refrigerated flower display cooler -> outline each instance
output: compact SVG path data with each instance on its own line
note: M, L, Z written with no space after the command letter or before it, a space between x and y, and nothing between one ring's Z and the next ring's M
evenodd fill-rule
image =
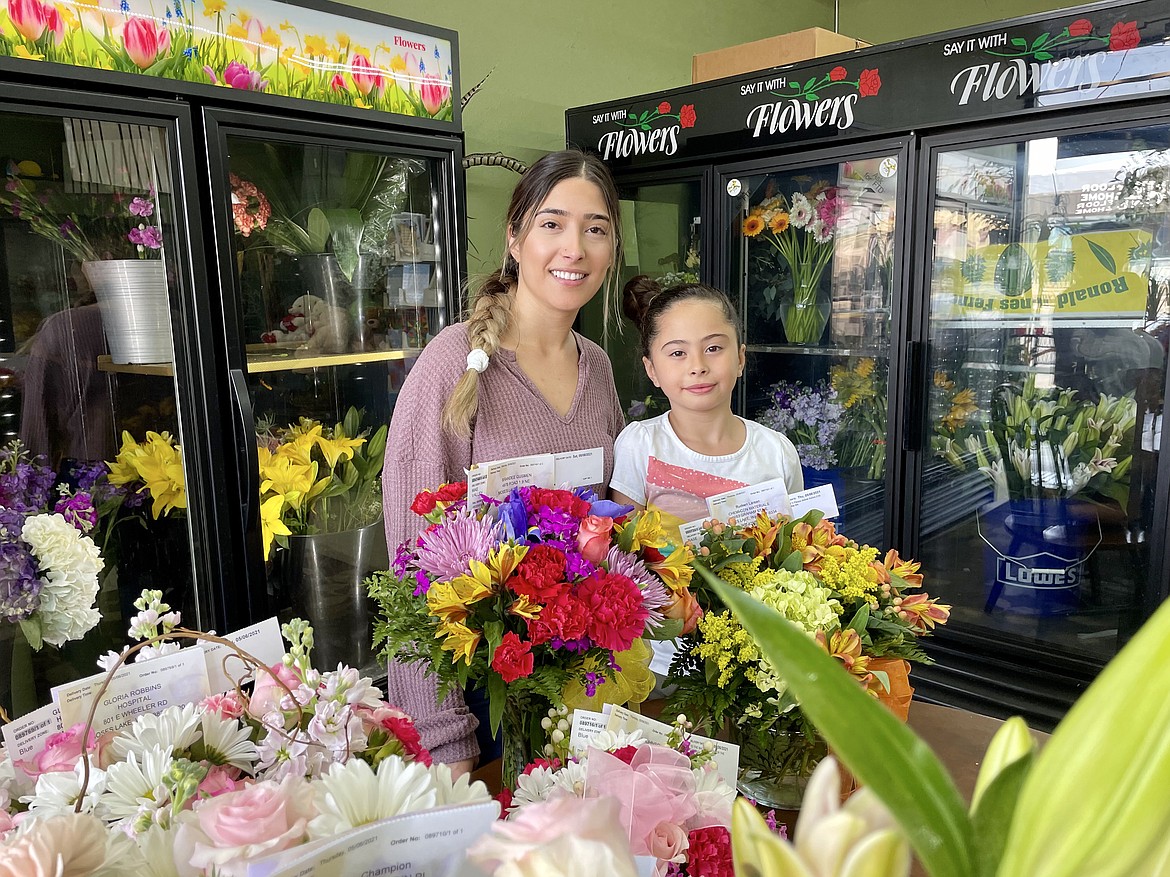
M18 714L47 701L50 686L95 672L95 657L122 644L140 591L152 588L198 630L235 631L273 615L306 617L316 626L316 659L323 671L343 662L376 675L363 576L388 564L379 483L387 424L403 377L423 346L451 319L465 263L457 36L454 32L328 2L96 0L84 3L0 0L0 570L0 707ZM38 650L38 586L26 573L37 560L27 521L56 513L73 522L99 555L90 629Z
M998 715L1018 713L1049 727L1166 595L1170 573L1170 472L1162 429L1170 308L1170 2L1155 1L1084 7L969 28L567 111L567 141L599 153L620 180L627 231L626 273L706 281L727 290L742 310L748 363L735 400L738 412L787 433L798 447L807 483L834 485L840 530L858 541L895 546L930 571L929 591L953 605L951 620L925 647L937 663L914 671L919 697ZM604 333L600 311L585 315L586 330L606 344L633 417L660 410L628 334Z

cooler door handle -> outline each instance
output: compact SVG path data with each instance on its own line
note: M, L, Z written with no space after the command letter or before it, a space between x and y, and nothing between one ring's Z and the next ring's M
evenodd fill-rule
M242 501L241 508L242 522L245 532L254 530L258 524L259 476L256 450L256 430L254 413L245 376L242 370L234 368L229 372L232 393L233 409L235 420L237 457L242 468L239 486Z
M902 428L902 450L909 452L917 452L922 449L924 430L923 420L927 395L925 380L928 344L923 341L913 341L908 344L904 390L902 396L904 400Z

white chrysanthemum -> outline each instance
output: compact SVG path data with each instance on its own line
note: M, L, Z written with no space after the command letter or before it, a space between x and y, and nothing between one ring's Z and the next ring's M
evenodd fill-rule
M637 729L630 731L604 729L598 732L580 746L578 754L583 755L590 748L611 752L630 746L637 747L648 743L641 729Z
M170 749L154 746L148 748L140 755L132 751L128 753L126 759L109 766L106 773L106 790L99 803L99 815L112 821L133 820L144 812L150 812L160 809L169 802L169 792L162 783L173 762Z
M447 764L437 763L432 766L431 771L436 790L436 807L441 806L489 801L492 797L482 781L471 782L470 774L463 774L457 780L453 780L450 768Z
M193 703L181 707L175 706L167 708L157 715L148 713L137 716L130 728L113 741L112 750L117 760L125 759L131 751L140 755L150 748L160 748L170 752L187 750L199 739L200 719L203 712Z
M84 772L84 765L80 758L73 772L58 771L42 774L37 780L34 792L19 799L29 806L29 818L49 817L73 811L79 796ZM81 812L92 813L105 789L106 776L104 771L91 764L88 782Z
M91 538L82 534L59 513L29 516L22 527L22 539L28 543L41 571L42 586L38 614L41 624L41 635L44 641L57 646L82 637L99 622L101 616L94 606L98 589L98 574L104 565L99 550Z
M202 740L202 758L216 765L231 765L250 773L259 757L257 746L251 741L251 728L234 719L224 719L214 713L205 713L201 718Z
M309 835L312 840L335 835L359 826L404 813L433 808L437 799L436 785L430 771L419 762L408 763L396 756L389 756L380 763L376 772L365 762L355 758L344 764L335 764L314 783L316 808L320 814L309 823Z

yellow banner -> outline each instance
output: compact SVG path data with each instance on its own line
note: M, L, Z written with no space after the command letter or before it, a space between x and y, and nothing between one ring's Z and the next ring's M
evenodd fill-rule
M1151 234L1141 230L1128 229L1070 235L1052 242L999 244L973 249L964 260L947 269L955 292L953 316L1030 314L1057 317L1144 316L1149 289L1148 277L1151 255Z

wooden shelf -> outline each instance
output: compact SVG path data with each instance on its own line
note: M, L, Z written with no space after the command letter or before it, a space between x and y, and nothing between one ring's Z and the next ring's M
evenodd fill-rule
M247 367L250 374L318 368L399 360L418 355L422 350L417 349L404 349L344 354L317 354L305 355L304 351L293 349L261 350L254 349L265 345L249 345Z
M109 373L133 374L174 377L174 366L173 362L149 363L132 363L124 364L114 363L110 355L98 355L97 360L97 366L98 370Z

